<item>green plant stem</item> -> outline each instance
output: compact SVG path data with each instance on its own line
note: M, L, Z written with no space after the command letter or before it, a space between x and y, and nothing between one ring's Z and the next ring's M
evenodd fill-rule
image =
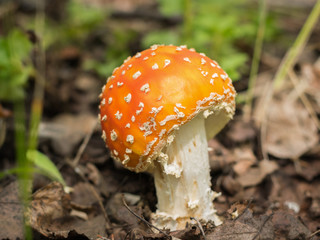
M267 88L264 102L261 107L263 109L259 117L256 122L260 126L260 130L262 154L264 159L268 159L268 156L265 144L264 145L267 134L267 130L268 112L267 110L272 100L274 92L281 87L284 79L288 72L292 69L296 59L304 47L312 31L312 30L318 19L320 14L320 0L318 0L308 17L303 27L295 41L293 45L287 53L282 62L276 74L271 86Z
M259 3L259 22L256 40L255 42L254 53L251 68L248 85L248 87L246 99L246 103L244 117L245 119L249 119L251 117L252 107L252 103L254 95L254 89L256 84L256 80L258 72L262 49L265 30L266 21L267 9L266 4L266 0L260 0Z
M186 42L190 41L190 40L192 36L192 30L193 12L193 5L192 1L194 0L184 0L183 3L183 18L184 20L183 27L182 42L186 43Z
M14 102L14 114L15 136L15 143L16 151L15 149L17 164L19 169L25 170L26 169L30 169L30 163L26 157L26 141L25 114L24 99ZM17 173L19 184L19 190L20 198L22 202L23 213L25 213L28 207L30 202L31 192L31 183L30 179L32 178L32 174L28 171L21 171ZM31 228L24 224L24 229L25 239L32 239Z
M279 89L282 84L285 77L290 69L292 69L295 63L297 58L303 49L315 25L316 24L320 14L320 0L318 0L313 8L300 32L293 45L287 53L282 62L275 76L274 81L274 87L275 89Z
M37 55L35 61L37 71L35 75L35 84L33 100L31 106L31 117L28 144L28 150L34 150L37 148L38 138L38 128L41 120L43 108L43 102L45 83L45 54L43 50L43 43L42 39L44 28L45 19L44 10L44 1L38 1L38 7L39 11L37 12L36 19L36 27L35 27L37 35L40 40L36 42L36 47Z

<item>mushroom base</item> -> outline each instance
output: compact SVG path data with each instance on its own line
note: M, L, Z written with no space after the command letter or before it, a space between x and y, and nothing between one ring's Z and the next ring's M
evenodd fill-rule
M158 211L152 215L152 223L161 228L169 228L173 230L181 229L185 228L186 223L191 221L189 217L193 217L199 220L212 221L217 225L221 224L221 221L217 215L213 205L213 200L218 194L211 190L210 172L207 141L205 127L205 120L201 114L191 121L182 126L176 131L174 140L164 151L162 155L155 164L153 171L158 201Z

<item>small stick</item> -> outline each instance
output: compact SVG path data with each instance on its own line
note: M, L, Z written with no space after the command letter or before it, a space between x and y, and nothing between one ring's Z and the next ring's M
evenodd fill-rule
M251 197L246 207L245 208L234 220L235 221L241 217L246 211L246 209L247 211L250 206L253 200L253 198Z
M92 192L95 197L98 201L99 206L101 209L105 219L108 226L108 227L111 226L111 223L109 218L103 205L101 198L93 186L86 180L87 183L89 184L91 192Z
M150 227L152 227L159 231L159 232L163 234L167 237L170 238L170 236L165 232L153 225L147 221L143 218L138 215L133 211L131 210L125 201L124 196L122 196L122 200L124 205L131 214L132 214L140 220L146 224Z
M195 220L196 221L199 228L203 236L204 240L207 240L203 229L201 224L198 219L194 218L195 217L190 217L191 220Z
M298 85L302 83L299 83L299 80L295 73L291 70L288 72L290 79L291 80L298 95L309 114L319 130L320 128L320 123L316 113L307 97L306 96L304 92L299 91L299 87Z
M320 233L320 229L316 231L309 236L308 239L310 239L316 235Z
M86 183L89 184L90 188L90 190L93 194L96 199L97 199L99 206L100 207L106 221L106 224L109 226L107 227L111 226L111 222L109 218L103 205L101 197L99 195L96 190L88 180L82 171L76 169L78 168L72 164L74 163L68 160L67 159L67 164L72 167L73 171Z
M75 157L72 162L71 161L73 167L77 166L82 155L84 151L88 144L88 143L92 136L96 127L97 127L98 123L98 121L96 121L96 122L92 127L92 128L88 134L87 134L82 143Z
M272 213L268 216L267 217L262 224L259 229L257 233L252 240L254 240L260 235L261 231L262 230L264 226L268 221L274 214L275 213Z

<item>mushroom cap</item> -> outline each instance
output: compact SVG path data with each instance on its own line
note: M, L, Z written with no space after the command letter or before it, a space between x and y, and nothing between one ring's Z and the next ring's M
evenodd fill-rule
M138 172L146 170L156 157L160 154L162 149L173 139L173 134L175 130L201 113L206 119L207 138L212 138L232 117L235 110L235 91L231 80L216 62L205 56L183 46L161 46L155 45L150 48L137 54L133 57L126 59L122 65L114 70L112 76L108 78L100 96L100 118L102 129L102 137L110 150L112 157L121 162L126 168Z

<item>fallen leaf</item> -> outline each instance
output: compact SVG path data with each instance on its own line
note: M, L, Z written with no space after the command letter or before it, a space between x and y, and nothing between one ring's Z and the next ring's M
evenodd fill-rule
M232 155L231 151L224 147L218 140L214 139L210 139L208 142L209 161L210 167L213 171L219 171L223 169L231 163L236 161L235 157Z
M67 156L71 155L73 153L74 149L86 135L90 133L97 122L97 117L90 114L84 114L86 113L78 115L68 114L62 114L58 116L49 122L44 122L40 123L39 136L42 139L47 139L51 140L51 144L55 152L59 153L60 155Z
M98 201L97 197L93 194L93 186L92 186L88 183L79 182L79 183L74 186L73 189L73 190L70 195L71 195L71 204L79 209L88 210L88 209L92 209L93 205L98 202Z
M97 97L101 91L101 82L96 80L97 79L90 75L81 75L75 80L74 85L75 91L78 93L76 97L75 95L74 97L77 102L89 105L98 101Z
M29 212L28 217L29 224L35 229L43 235L48 237L52 235L51 226L54 220L63 218L71 209L70 204L70 200L69 195L64 192L62 183L54 182L40 189L33 194L33 198Z
M119 224L128 224L131 228L135 228L143 226L145 227L145 225L140 225L141 220L139 219L135 216L124 206L122 198L123 198L123 194L121 193L116 193L115 195L111 197L107 204L106 209L107 213L111 220L115 221ZM130 206L130 209L136 213L137 215L142 216L142 212L140 207L134 206Z
M235 195L237 193L242 190L242 187L239 182L234 179L229 175L222 177L222 187L227 193L231 195Z
M78 239L81 236L90 239L94 239L99 235L106 235L106 221L100 210L94 213L88 214L84 212L81 214L79 210L73 210L69 195L64 192L62 184L54 182L40 189L33 194L33 199L31 203L31 207L29 213L29 221L32 227L41 234L46 237L53 238L51 237L60 238L67 238L71 235ZM79 186L76 190L80 190Z
M237 162L233 165L233 169L235 173L239 176L246 174L246 173L251 166L257 162L257 160L252 150L252 146L246 146L248 147L236 148L235 147L234 153L236 161Z
M318 58L318 59L313 65L311 64L302 64L301 67L301 79L304 79L306 83L306 93L310 98L313 109L319 114L320 112L320 80L319 82L320 76L320 58Z
M267 135L265 144L268 152L274 156L281 158L297 158L299 157L314 147L319 141L316 125L303 105L298 102L290 99L282 98L274 99L270 105L268 111L268 116Z
M246 224L255 228L256 229L256 233L255 237L258 239L263 240L274 239L274 227L271 221L273 216L272 214L262 214L255 217L250 209L246 209L241 214L236 221L238 221Z
M312 198L312 203L310 207L309 211L312 217L317 218L319 218L320 216L320 198L314 198L313 200Z
M24 239L23 228L23 217L22 208L19 200L18 185L17 181L12 181L3 188L0 192L0 239Z
M234 220L228 219L221 225L217 227L210 233L205 236L209 240L238 240L257 239L261 240L278 239L285 239L289 240L302 239L308 239L311 233L303 223L297 218L293 215L285 212L281 210L278 210L273 213L269 214L263 214L258 217L254 217L252 213L249 209L246 209L239 217Z
M239 143L251 140L256 136L256 132L255 127L253 122L247 122L242 119L238 118L240 119L235 118L237 119L234 119L232 124L230 124L230 129L228 129L227 134L228 137L235 142Z
M262 182L266 176L278 169L278 165L273 161L267 160L262 160L258 165L257 167L252 167L248 169L247 173L237 177L236 180L244 187L255 186Z
M275 228L275 232L277 237L281 236L288 240L303 239L308 239L311 233L307 228L301 221L291 214L280 210L276 212L275 212L272 218L272 222Z
M296 170L298 175L302 177L308 181L312 181L315 177L320 176L320 161L318 160L311 161L313 160L309 161L298 161L299 166Z
M207 240L244 240L253 239L257 233L257 230L253 227L239 221L226 221L221 225L215 228L213 233L207 234L206 236Z

